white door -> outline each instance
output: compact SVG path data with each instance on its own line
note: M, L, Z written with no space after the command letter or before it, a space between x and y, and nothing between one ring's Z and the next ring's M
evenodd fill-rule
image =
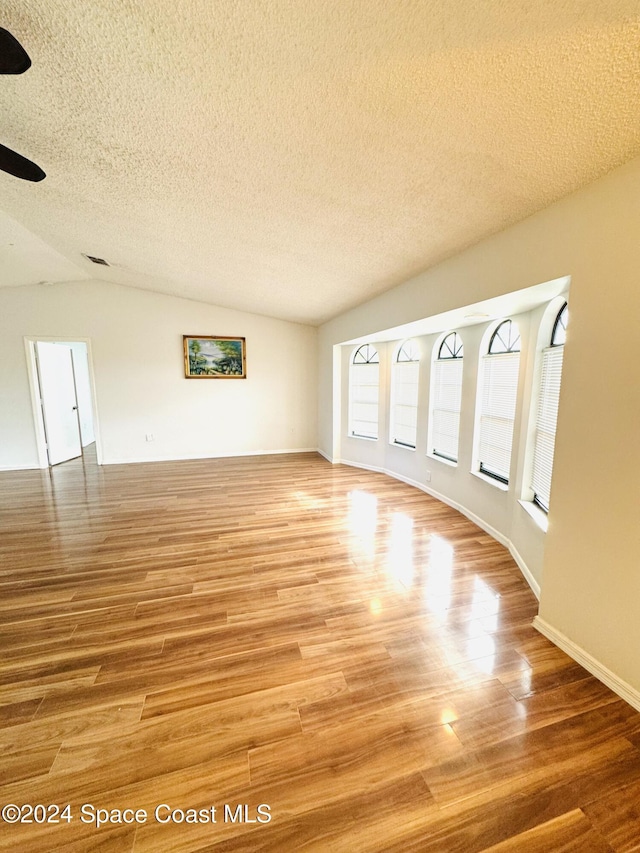
M67 346L39 341L36 345L39 381L50 466L80 456L82 452L77 407L77 401L71 348Z

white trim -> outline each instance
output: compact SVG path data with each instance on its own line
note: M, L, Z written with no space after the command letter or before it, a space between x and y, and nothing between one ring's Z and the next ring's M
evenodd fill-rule
M518 503L534 522L540 530L547 534L548 531L548 517L546 513L532 501L519 500Z
M533 623L533 627L566 653L589 672L635 709L640 711L640 692L622 679L591 655L539 616L535 616Z
M46 446L46 440L41 401L36 356L36 346L37 340L26 336L24 340L27 370L32 410L34 430L38 460L37 469L48 469L49 463Z
M377 467L351 461L341 460L341 464L385 474L419 489L459 512L507 549L513 558L527 583L539 601L541 592L540 586L525 562L511 541L505 536L467 508L424 484L385 468Z
M332 349L332 380L331 385L332 407L332 423L331 452L333 457L340 457L342 445L342 432L343 402L342 398L343 390L342 372L343 356L343 348L339 345L334 345ZM349 418L349 400L346 400L346 411L347 423ZM349 385L350 373L350 364L347 368L347 386ZM318 388L322 387L322 379L318 375ZM347 394L349 393L349 387L346 388Z
M440 463L453 468L457 468L459 463L444 457L436 455L432 452L427 452L426 454L427 458L432 459Z
M338 464L340 460L335 460L327 453L323 450L319 448L316 448L316 452L320 455L326 460L332 464Z
M280 455L298 453L317 453L333 464L339 463L341 460L333 460L323 451L317 448L307 448L305 449L293 449L238 452L233 452L204 457L199 455L189 456L181 456L153 457L132 459L118 458L100 463L104 465L129 464L143 464L147 462L160 462L183 461L238 457L258 455ZM36 465L23 465L19 466L0 466L0 472L5 472L35 470L42 471L43 467ZM50 466L46 465L44 470Z
M41 469L49 468L49 460L46 447L46 442L39 387L35 349L37 342L66 343L85 343L87 350L87 359L94 431L94 439L96 447L96 461L98 465L103 464L103 455L100 424L97 403L96 383L93 366L93 359L91 339L80 336L73 337L61 336L37 336L27 335L23 337L26 354L27 370L32 406L34 427L39 465L34 467Z
M541 588L525 562L511 541L509 541L506 547L507 547L511 555L520 569L525 579L539 602L541 595Z
M505 483L478 470L471 470L470 473L471 474L489 485L505 492L509 491L509 484Z
M414 445L403 444L403 443L399 441L395 439L389 442L389 447L398 447L402 449L411 451L416 452L416 446Z
M101 464L105 465L126 464L143 464L149 462L163 462L199 460L267 455L279 455L299 453L311 453L320 452L315 448L298 448L294 449L265 450L239 451L233 451L212 455L204 456L196 454L192 455L174 456L163 456L139 458L119 458L104 460Z
M362 463L359 463L346 460L333 460L334 464L343 464L348 466L366 470L376 473L389 473L390 476L395 476L383 468ZM401 479L403 478L397 477L395 479Z

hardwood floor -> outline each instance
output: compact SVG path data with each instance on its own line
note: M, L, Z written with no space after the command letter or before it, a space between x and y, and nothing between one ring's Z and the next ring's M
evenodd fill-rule
M531 628L537 603L507 551L462 516L411 487L381 475L329 464L316 453L104 467L78 460L51 470L0 474L0 722L0 804L50 806L34 810L31 823L0 822L0 851L286 851L401 851L531 853L640 850L640 715Z

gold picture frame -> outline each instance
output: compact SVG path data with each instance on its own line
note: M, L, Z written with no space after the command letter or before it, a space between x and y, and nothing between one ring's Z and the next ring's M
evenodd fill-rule
M185 377L192 379L246 379L246 342L244 337L216 336L191 336L183 335Z

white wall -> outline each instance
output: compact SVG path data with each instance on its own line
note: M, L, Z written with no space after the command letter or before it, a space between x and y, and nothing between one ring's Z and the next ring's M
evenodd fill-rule
M567 275L571 275L570 338L565 354L549 529L542 548L529 537L530 525L524 515L511 522L510 539L542 564L537 573L542 586L540 624L595 670L607 671L618 684L626 683L640 704L640 575L640 538L638 484L640 477L640 357L640 159L636 159L560 202L375 299L324 324L319 333L319 446L330 457L340 445L333 433L332 353L335 345L391 327ZM520 422L520 438L529 426Z
M128 462L316 449L316 332L314 328L96 281L45 286L2 287L0 293L0 469L38 467L38 459L24 343L25 335L62 340L89 339L93 371L99 448L102 463ZM184 377L182 334L245 336L247 351L247 378L235 380L189 380ZM153 434L154 441L145 441L146 434Z

